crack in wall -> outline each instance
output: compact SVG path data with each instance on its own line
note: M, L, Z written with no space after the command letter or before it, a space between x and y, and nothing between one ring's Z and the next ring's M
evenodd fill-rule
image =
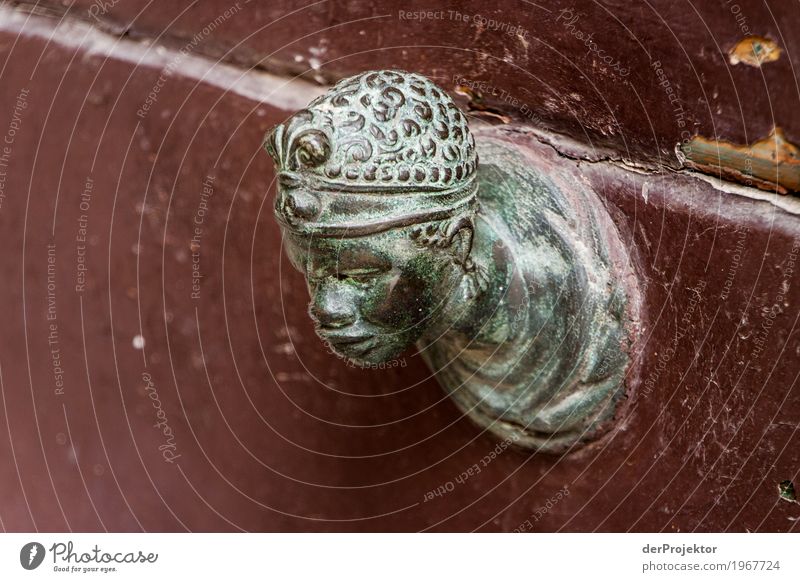
M87 20L75 18L67 8L60 10L22 2L11 2L0 0L0 30L37 37L58 45L85 51L88 55L97 55L156 69L164 69L179 52L173 48L158 44L148 37L136 37L129 28L118 28L112 31L104 30ZM216 86L256 102L264 103L288 111L296 111L327 90L328 86L315 84L303 78L266 72L259 67L246 69L233 63L212 60L204 55L184 55L181 65L181 75ZM605 164L642 175L658 175L670 172L706 181L717 190L767 202L792 214L800 215L800 199L762 192L756 188L737 184L735 180L723 180L714 176L715 172L698 172L702 167L691 164L676 169L666 164L645 163L621 156L611 149L588 149L586 145L566 135L527 125L520 125L501 115L496 115L508 131L532 136L539 142L552 148L557 155L571 161L590 164ZM722 177L731 178L722 171Z
M120 35L111 35L86 22L70 18L63 18L56 23L51 16L32 16L27 12L0 3L0 31L42 39L49 43L72 49L84 51L89 57L94 55L130 63L140 67L163 70L180 57L180 74L188 78L215 86L251 100L289 111L299 110L327 89L297 78L283 77L261 71L244 69L224 62L214 61L204 56L185 54L152 42L147 38L135 39L126 34Z

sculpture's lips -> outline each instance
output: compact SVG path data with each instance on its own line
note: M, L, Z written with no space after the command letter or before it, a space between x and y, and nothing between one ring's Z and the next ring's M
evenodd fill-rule
M334 333L321 329L317 331L321 338L333 344L339 344L343 345L354 344L373 338L373 334L367 334L363 333L359 334L337 333Z
M352 344L359 343L368 339L371 339L372 336L331 336L326 336L328 340L334 343L341 344Z
M360 352L369 350L376 344L376 338L370 334L340 334L332 333L320 330L318 333L322 339L328 343L333 347L346 352Z

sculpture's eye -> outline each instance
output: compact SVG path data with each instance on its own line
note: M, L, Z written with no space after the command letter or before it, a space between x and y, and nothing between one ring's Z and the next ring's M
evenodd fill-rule
M366 268L362 269L356 269L342 270L337 272L336 275L337 280L342 281L348 281L353 283L362 287L366 287L373 284L378 277L383 273L383 270L375 268Z

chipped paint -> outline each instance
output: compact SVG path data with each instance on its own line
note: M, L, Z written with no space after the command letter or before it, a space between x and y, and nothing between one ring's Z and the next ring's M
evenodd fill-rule
M483 96L480 91L474 90L469 86L462 84L457 84L454 88L454 92L459 95L466 97L468 110L476 114L490 117L496 119L502 123L507 124L511 122L511 118L503 112L488 105L484 100Z
M685 165L696 170L738 183L784 194L791 192L800 192L800 148L788 141L781 128L775 128L768 136L759 140L748 146L698 136L680 146L680 151L685 160Z
M756 67L760 67L765 63L772 62L778 60L782 51L776 42L764 37L756 36L748 36L736 44L729 52L729 61L733 66L740 63Z
M797 499L797 496L795 487L791 480L785 480L780 482L778 487L779 497L781 500L788 501L794 503L800 503Z

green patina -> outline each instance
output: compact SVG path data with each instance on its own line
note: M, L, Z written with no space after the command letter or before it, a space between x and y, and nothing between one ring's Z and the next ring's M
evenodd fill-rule
M414 345L458 406L481 426L519 446L556 453L594 439L612 419L622 393L638 312L638 293L623 243L595 194L576 183L550 176L535 167L535 160L492 131L480 132L477 146L466 119L446 93L424 77L399 71L374 71L346 79L272 131L265 144L279 171L275 208L291 263L306 276L311 297L309 311L321 338L346 359L371 364L393 360Z

